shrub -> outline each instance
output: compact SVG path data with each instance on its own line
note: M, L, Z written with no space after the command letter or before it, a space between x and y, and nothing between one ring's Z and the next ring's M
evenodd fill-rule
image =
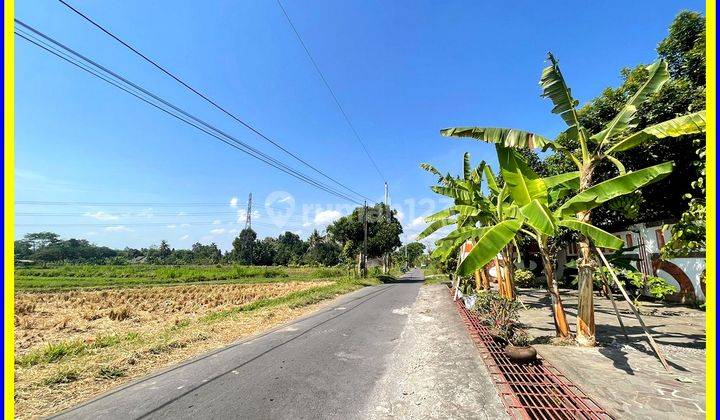
M473 309L478 315L482 323L491 329L492 333L507 340L512 337L519 319L520 303L515 300L511 300L501 296L497 293L484 291L477 294L477 299Z
M514 277L516 285L522 287L531 287L535 286L535 276L531 271L523 269L516 269L514 272Z
M73 369L61 369L54 374L44 380L43 383L46 385L65 384L73 382L79 379L79 374L77 370Z

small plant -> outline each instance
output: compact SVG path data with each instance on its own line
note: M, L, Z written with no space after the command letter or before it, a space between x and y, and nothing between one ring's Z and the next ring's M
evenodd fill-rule
M520 329L516 329L510 341L514 346L519 347L526 347L530 345L531 339L529 335L526 330Z
M626 287L628 292L632 295L634 305L638 308L641 304L640 299L645 291L653 297L658 299L662 299L679 291L664 279L656 276L644 275L640 271L625 269L614 269L619 281ZM596 270L595 276L596 280L608 280L611 276L607 267L601 267Z
M478 313L481 322L489 328L493 334L502 338L508 340L512 337L519 319L520 302L509 299L502 296L495 292L479 292L473 310Z
M98 372L97 377L101 379L113 379L125 376L125 369L115 366L101 366Z
M79 380L79 372L74 369L60 369L54 374L44 380L42 384L48 385L65 384L73 382Z
M533 287L535 282L535 277L533 273L529 270L523 269L516 269L514 272L514 279L517 286L524 287Z

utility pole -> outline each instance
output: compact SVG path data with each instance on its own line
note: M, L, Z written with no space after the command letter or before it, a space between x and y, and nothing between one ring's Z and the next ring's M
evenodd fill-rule
M389 218L390 213L389 202L389 196L388 185L386 181L384 184L384 193L385 191L384 200L386 216ZM383 257L383 274L388 274L390 261L390 254L388 251Z
M363 221L364 236L363 245L363 250L361 262L361 273L363 277L367 277L367 203L365 200L364 204Z
M248 204L246 218L245 229L249 229L252 230L251 222L252 222L251 218L252 210L252 193L250 193L249 196L248 200ZM250 264L251 266L253 262L253 245L251 241L250 246L250 252L249 256Z
M252 204L252 193L250 193L249 196L246 216L245 229L252 229L251 224Z

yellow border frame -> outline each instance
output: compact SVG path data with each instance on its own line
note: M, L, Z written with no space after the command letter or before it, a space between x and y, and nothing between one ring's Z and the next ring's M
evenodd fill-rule
M14 38L13 34L14 0L5 0L4 5L4 144L4 229L4 356L4 418L14 418L14 268L14 253L10 252L14 247L14 137Z
M716 5L714 0L706 0L706 77L707 81L706 98L706 106L708 123L706 137L706 217L707 221L706 231L706 327L706 419L712 419L716 418L716 308L716 221L716 118L717 114L716 89Z
M14 286L13 253L8 251L13 249L14 243L14 121L14 38L13 34L14 0L6 0L4 4L4 153L4 251L4 364L5 368L4 381L4 418L14 418L14 411ZM707 133L706 173L707 195L707 228L706 273L707 283L706 308L706 419L715 419L716 409L715 393L716 387L716 332L715 301L716 255L716 125L716 8L714 0L706 0L706 53L707 101L706 105L708 122Z

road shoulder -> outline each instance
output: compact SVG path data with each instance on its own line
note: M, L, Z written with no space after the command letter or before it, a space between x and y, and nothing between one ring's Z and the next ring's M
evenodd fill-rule
M386 371L373 389L363 417L376 419L395 418L470 418L495 419L507 416L486 368L483 364L479 354L464 328L448 294L446 286L438 284L422 286L414 306L401 309L408 318L405 328L393 353L389 358Z

